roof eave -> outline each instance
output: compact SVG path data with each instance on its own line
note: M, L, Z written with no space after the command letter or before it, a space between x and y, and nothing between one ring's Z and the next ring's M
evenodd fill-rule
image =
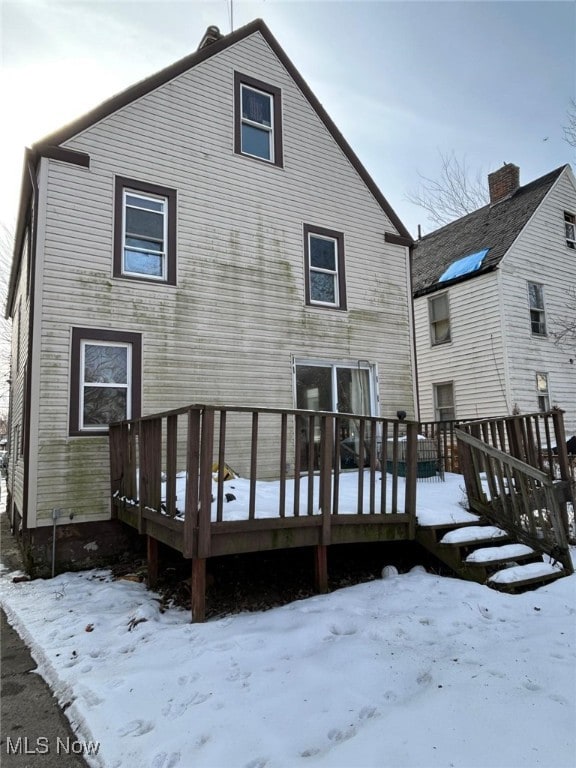
M414 291L413 296L414 299L433 293L476 278L482 275L497 270L500 264L493 264L480 269L468 274L454 278L450 280L440 282L436 282L429 286Z

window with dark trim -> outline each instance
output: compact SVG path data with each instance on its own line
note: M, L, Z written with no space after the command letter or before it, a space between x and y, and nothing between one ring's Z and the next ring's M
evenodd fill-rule
M434 396L435 415L437 421L451 421L455 419L454 390L453 381L433 384Z
M281 89L235 71L234 76L235 104L234 153L249 156L282 167L283 162Z
M564 212L564 221L566 244L570 249L576 249L576 215L572 214L568 212Z
M345 264L344 251L344 233L304 224L305 277L305 303L309 305L346 310Z
M528 283L529 302L531 329L533 335L542 336L546 336L546 324L543 287L541 284L532 283Z
M541 412L546 412L550 410L550 399L548 375L547 373L540 372L536 372L536 385L538 409Z
M428 298L428 304L431 340L432 346L435 346L451 342L451 332L448 293L445 292L437 296Z
M176 191L155 185L116 176L114 222L114 276L176 285Z
M70 414L69 431L71 435L92 435L107 434L107 425L112 422L139 417L141 404L141 334L95 329L72 328Z

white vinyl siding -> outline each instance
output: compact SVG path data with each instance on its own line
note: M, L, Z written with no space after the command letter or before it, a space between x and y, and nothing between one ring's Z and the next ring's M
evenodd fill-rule
M502 340L499 315L498 276L493 272L450 286L450 312L452 335L452 343L431 346L430 333L429 296L423 296L415 299L414 305L421 418L425 421L437 420L437 410L434 398L434 383L453 382L454 391L457 396L456 415L458 419L476 418L486 415L503 416L509 412L506 393Z
M406 267L408 249L384 242L383 233L395 231L379 205L261 36L256 33L111 116L67 143L68 147L91 154L91 170L49 161L50 198L43 284L44 319L42 327L41 400L38 449L44 458L39 467L38 515L48 525L52 506L75 509L75 521L109 518L107 438L70 438L67 434L70 341L69 327L81 326L142 333L142 413L148 414L199 402L291 408L293 404L292 357L371 360L385 373L379 381L382 414L393 417L398 409L414 414ZM178 285L112 278L114 179L117 175L175 189L178 195ZM284 168L250 161L234 152L233 115L235 70L275 84L282 89ZM305 221L346 233L347 312L329 313L324 308L306 306L302 231ZM245 448L234 470L247 471Z
M576 434L576 366L569 361L574 358L573 349L556 345L553 335L555 318L562 316L568 311L570 290L576 290L576 275L573 252L566 248L565 234L561 227L565 211L576 210L576 191L568 174L564 171L501 264L503 288L503 323L506 335L511 389L514 393L514 402L523 414L538 410L535 389L535 372L547 372L550 386L550 406L557 405L565 411L564 417L567 436ZM545 337L533 335L527 317L526 281L544 285L544 293L547 333Z

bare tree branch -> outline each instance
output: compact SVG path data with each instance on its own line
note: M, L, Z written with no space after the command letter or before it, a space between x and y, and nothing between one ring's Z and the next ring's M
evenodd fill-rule
M453 151L449 153L439 153L441 164L440 175L436 180L418 173L422 183L418 189L407 193L406 200L424 209L427 213L428 221L435 225L441 226L480 208L488 202L488 192L484 175L481 170L473 174L469 171L465 158L459 159Z
M576 100L572 99L567 113L568 123L563 127L565 140L571 147L576 147Z
M555 341L555 344L572 352L576 355L576 288L569 288L566 292L567 299L566 303L565 312L562 316L556 316L552 318L550 332Z

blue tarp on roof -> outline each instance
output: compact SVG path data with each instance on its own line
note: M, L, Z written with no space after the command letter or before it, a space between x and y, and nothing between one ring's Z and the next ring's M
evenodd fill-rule
M489 252L489 247L477 252L458 259L451 264L440 277L438 282L450 280L473 272L479 269L485 256Z

